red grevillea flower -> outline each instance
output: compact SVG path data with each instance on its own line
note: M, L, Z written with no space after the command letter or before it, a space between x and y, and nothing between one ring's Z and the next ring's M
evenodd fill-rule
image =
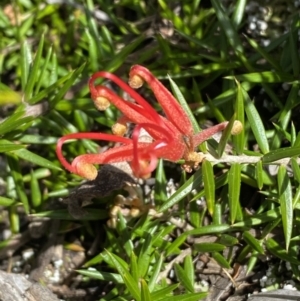
M140 65L136 65L131 68L129 76L129 85L113 74L103 71L95 73L89 80L89 86L92 98L96 106L100 110L105 110L110 104L114 105L124 114L112 128L113 134L93 133L76 133L67 135L59 139L56 150L59 160L66 169L87 179L94 179L97 175L97 170L94 164L101 164L126 161L130 162L134 174L138 177L147 177L156 168L158 157L175 162L183 158L187 163L183 166L187 171L191 171L193 167L197 167L202 160L202 156L195 151L195 147L208 139L216 133L223 130L227 126L228 122L221 123L195 134L191 123L186 113L174 97L166 88L149 70ZM71 139L86 139L103 140L117 142L121 144L102 153L81 155L75 158L71 164L62 156L62 146L65 141ZM141 87L144 82L148 84L165 113L165 117L158 114L144 98L137 93L134 89ZM99 78L105 78L111 80L127 93L136 102L130 102L123 99L108 88L102 85L96 85L95 80ZM131 138L122 137L126 131L128 122L136 125ZM145 129L151 137L150 141L142 142L139 138L141 129Z

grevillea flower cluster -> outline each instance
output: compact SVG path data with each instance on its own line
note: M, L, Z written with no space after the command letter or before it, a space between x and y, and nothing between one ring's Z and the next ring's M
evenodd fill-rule
M175 162L181 159L185 160L183 167L186 171L190 171L201 163L203 158L201 154L196 152L195 148L218 132L223 131L229 122L223 122L197 133L194 132L190 119L173 95L168 90L147 68L139 65L134 65L129 72L129 85L112 73L102 71L94 73L88 82L91 96L98 110L103 111L111 104L118 108L123 114L112 128L112 134L86 132L69 134L58 140L56 151L61 164L69 171L90 180L95 179L98 173L95 164L103 164L126 161L130 163L133 173L136 177L147 178L156 167L159 158ZM89 139L116 142L116 146L101 153L80 155L75 158L71 164L65 159L62 153L62 147L65 141L71 139ZM165 116L160 115L143 97L134 90L142 86L146 82L161 106ZM94 83L99 78L111 80L130 96L134 102L126 101L106 86ZM134 128L131 138L124 137L129 123L134 124ZM148 140L138 139L143 128L150 136ZM232 134L238 134L241 129L241 125L237 121Z

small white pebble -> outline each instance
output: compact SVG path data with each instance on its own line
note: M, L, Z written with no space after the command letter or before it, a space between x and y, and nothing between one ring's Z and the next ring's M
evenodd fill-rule
M282 84L282 88L286 91L288 91L290 88L290 84L285 82L285 83Z
M12 270L13 273L19 273L23 270L19 267L13 267Z
M170 278L174 278L175 274L175 273L174 269L172 269L169 274L169 275Z
M60 274L59 270L54 270L53 275L50 277L48 278L54 283L59 283L60 281Z
M265 31L268 27L268 24L264 21L260 21L262 20L258 21L257 22L258 27L261 31Z
M202 286L207 287L209 287L209 283L205 280L201 280L201 282L200 282Z
M284 286L283 284L283 289L292 290L297 290L297 288L291 284L285 284Z
M34 252L33 249L26 249L28 250L24 250L22 253L22 257L24 261L28 261L30 259L34 256Z
M16 261L14 265L16 266L14 267L18 267L17 268L22 266L24 262L21 260L17 260L19 261Z
M262 46L266 47L270 44L270 40L268 39L263 39L260 41Z
M263 15L267 15L268 13L268 9L265 7L261 7L260 5L259 10Z
M268 278L267 283L266 281L266 286L271 286L276 283L276 279L274 278L270 278L272 277Z
M2 232L3 240L6 240L10 238L12 234L10 230L8 229L4 229Z
M250 31L251 30L255 30L256 28L256 23L252 22L249 24Z
M256 23L257 21L257 17L253 15L251 15L248 17L248 21L251 23Z
M257 9L257 4L255 2L251 2L247 4L245 8L246 11L249 12L253 11Z
M268 278L266 277L268 276L264 276L259 280L260 282L260 286L263 287L265 286Z
M56 259L53 263L56 269L57 268L58 268L62 266L63 264L63 260L61 259L57 260Z
M288 271L289 269L289 272L292 268L290 263L289 262L285 262L285 264Z

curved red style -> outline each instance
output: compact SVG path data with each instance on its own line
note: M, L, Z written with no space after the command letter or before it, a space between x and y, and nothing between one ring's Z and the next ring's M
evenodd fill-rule
M227 126L228 122L221 123L195 134L191 123L186 113L174 97L160 81L145 67L138 65L134 65L131 69L129 75L129 85L113 74L103 71L94 73L89 81L89 87L93 101L98 109L103 110L110 104L114 105L124 114L113 128L114 134L92 133L78 133L66 135L58 140L56 151L61 164L69 171L91 180L97 176L97 170L93 164L101 164L126 161L130 162L134 175L138 177L148 177L156 167L158 158L161 158L175 162L181 159L186 161L185 169L189 171L200 163L202 159L200 155L194 151L196 147L216 133L223 130ZM102 153L81 155L75 158L71 164L62 156L62 146L64 142L71 139L90 139L111 141L121 143L121 145L110 149ZM132 88L138 88L145 82L148 84L162 108L166 116L165 117L157 113L155 109L140 95ZM111 80L129 95L136 102L130 102L125 100L103 85L96 85L95 82L98 78L103 78ZM126 132L126 124L130 122L136 125L131 138L120 137ZM152 138L151 141L141 142L139 138L141 129L146 130Z

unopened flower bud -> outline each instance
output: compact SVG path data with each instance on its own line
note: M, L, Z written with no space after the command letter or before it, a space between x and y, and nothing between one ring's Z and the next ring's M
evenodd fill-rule
M143 85L144 81L143 80L140 76L136 75L134 75L130 77L129 82L130 87L135 88L133 89L137 89L139 88Z
M243 129L243 125L242 124L239 120L235 120L232 128L231 133L233 135L237 135L241 133Z

